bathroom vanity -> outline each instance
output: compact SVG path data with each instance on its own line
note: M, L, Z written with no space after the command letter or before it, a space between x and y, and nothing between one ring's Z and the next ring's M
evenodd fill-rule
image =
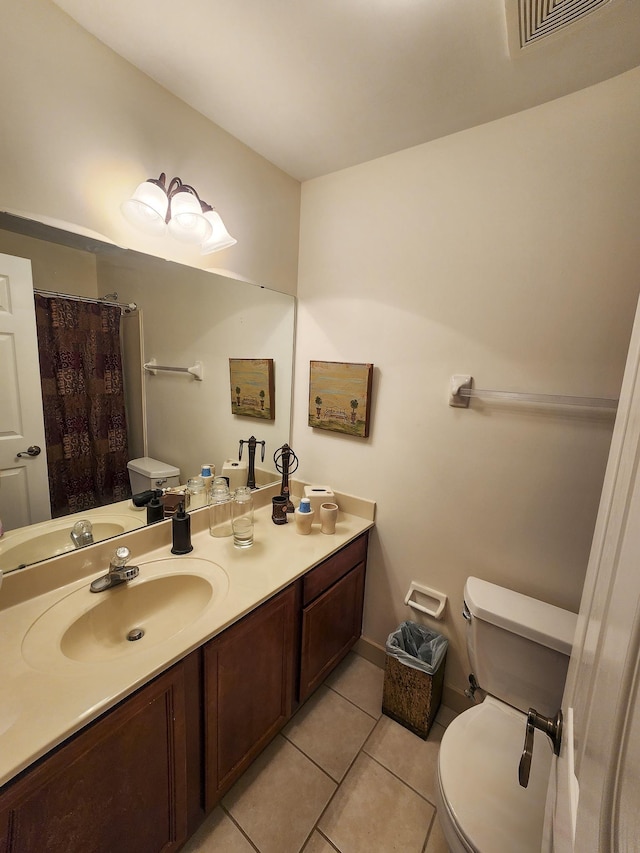
M100 560L108 542L87 549L66 572L86 574L22 602L20 591L9 591L16 603L0 612L3 694L10 697L5 713L0 703L0 767L5 783L0 790L0 851L158 851L178 850L247 767L344 656L360 636L369 527L373 524L373 504L344 496L340 504L363 515L341 510L335 536L323 535L315 525L310 537L297 535L293 524L276 528L270 521L270 505L256 510L256 543L244 553L233 548L230 540L215 540L204 530L206 510L194 514L194 551L187 557L170 558L168 542L155 549L145 547L160 535L168 535L164 524L125 537L141 573L131 584L86 598L85 589L104 567L85 573L90 550ZM136 651L135 644L103 654L87 643L80 652L68 639L68 628L60 637L52 618L65 607L92 607L101 595L125 597L139 583L157 591L183 567L187 578L211 578L211 600L172 636ZM136 548L145 548L143 559L136 558ZM178 620L181 603L174 604ZM32 704L39 690L39 706Z

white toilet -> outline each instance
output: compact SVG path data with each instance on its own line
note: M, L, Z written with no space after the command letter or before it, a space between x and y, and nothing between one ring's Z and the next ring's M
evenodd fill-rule
M544 716L554 717L560 707L577 618L575 614L470 576L465 586L465 618L467 622L467 646L473 674L486 697L481 703L461 713L447 728L441 742L438 763L438 816L451 853L537 853L541 850L546 794L553 748L548 736L536 730L528 788L521 787L518 780L518 768L524 745L527 712L531 706Z
M129 461L127 465L133 495L149 490L175 487L180 485L180 470L176 467L150 457L142 457Z

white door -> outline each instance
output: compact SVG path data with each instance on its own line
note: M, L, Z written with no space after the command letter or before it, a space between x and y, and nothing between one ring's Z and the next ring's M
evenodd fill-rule
M563 702L565 724L561 752L552 769L549 788L544 849L564 853L638 853L640 847L640 639L640 308L636 317L582 599L576 635Z
M30 260L0 254L0 517L6 530L45 520L51 518L47 470L46 453L31 267ZM40 454L35 456L17 456L31 447L40 447Z

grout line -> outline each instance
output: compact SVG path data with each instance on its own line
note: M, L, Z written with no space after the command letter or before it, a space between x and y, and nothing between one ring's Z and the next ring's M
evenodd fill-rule
M218 804L225 815L227 816L240 832L245 839L257 853L262 853L259 849L253 842L236 819L233 816L230 812L223 804L221 800Z
M310 833L309 837L316 831L331 844L332 847L340 853L340 851L325 835L319 828L319 824L330 805L340 789L342 784L346 778L355 763L362 752L362 746L358 751L349 765L343 776L341 781L337 783L334 791L318 817Z
M431 833L435 825L437 818L437 809L434 814L430 823L425 841L423 846L422 853L426 853L428 845L431 835Z
M422 793L415 788L404 779L393 771L365 749L366 745L360 750L365 753L368 757L400 782L406 787L435 809L436 809L436 804L432 802Z
M337 853L341 853L340 849L328 838L326 834L316 827L315 829L318 833L333 850L337 851Z
M288 738L289 737L281 732L279 734L284 739L302 755L328 778L338 786L340 785L340 781L335 779L331 774L320 765L299 746Z
M350 698L339 691L331 685L325 685L327 689L331 690L336 694L356 708L377 722L380 718L380 716L376 717L368 711L356 703Z
M279 734L285 739L327 776L339 786L348 773L359 754L363 751L366 744L376 727L379 720L374 717L350 701L349 703L355 708L366 715L374 724L372 728L363 741L352 761L350 762L341 779L335 779L330 772L317 763L314 758L307 753L297 744L282 730ZM343 696L334 691L338 696Z
M324 808L318 818L312 830L311 834L316 830L324 837L326 836L319 830L319 824L332 802L336 795L340 789L340 784L339 784L326 804ZM335 845L331 844L336 850Z
M341 786L341 782L335 779L311 757L281 732L277 736L282 736L293 747L328 778L335 784L335 788L310 830L300 850L302 851L309 841L316 829L324 838L324 834L318 829L318 825L324 814ZM347 769L341 781L343 781L362 749L360 749ZM332 847L340 852L332 843Z
M333 844L330 840L318 827L317 822L311 829L303 844L298 853L303 853L312 837L316 833L330 846L332 850L337 851L337 853L341 853L340 849Z

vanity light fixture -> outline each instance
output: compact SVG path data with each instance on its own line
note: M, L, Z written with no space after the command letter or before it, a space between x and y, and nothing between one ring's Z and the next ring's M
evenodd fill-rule
M183 242L199 245L202 254L209 254L234 245L237 241L228 232L219 214L207 203L201 199L193 187L183 183L179 177L173 177L167 188L165 173L161 173L158 179L148 179L139 185L132 196L121 205L122 213L130 223L147 233L157 235L163 234L168 230L173 237Z

